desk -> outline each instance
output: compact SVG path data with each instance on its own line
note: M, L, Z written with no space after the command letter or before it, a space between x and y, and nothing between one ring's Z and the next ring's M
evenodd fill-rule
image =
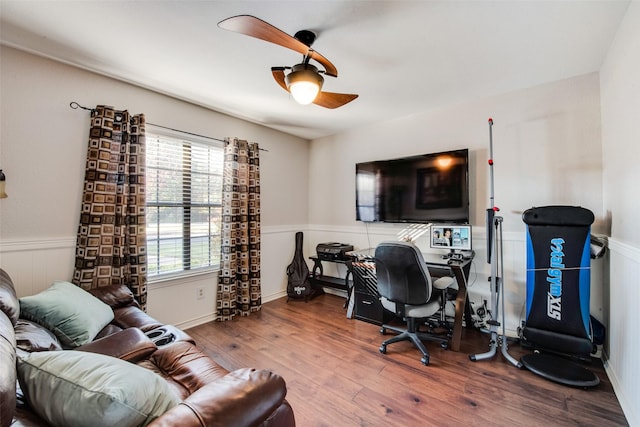
M465 316L469 325L471 317L470 311L467 302L467 284L470 267L473 257L467 258L460 260L447 259L438 254L424 253L423 256L431 274L435 277L453 274L458 284L458 291L456 297L456 307L453 328L449 348L459 352L462 332L462 325L463 315ZM376 249L367 249L365 250L349 252L348 255L353 257L354 261L365 262L373 262L373 255ZM375 285L372 281L374 273L369 272L367 277L363 280L359 277L355 278L358 269L347 263L351 270L354 277L354 283L364 282L369 289L369 292L377 292Z
M314 263L311 276L312 281L317 286L324 287L324 286L342 290L349 292L352 286L352 282L349 277L352 272L348 269L345 277L343 278L329 276L325 276L322 264L322 262L326 262L347 265L348 261L344 260L329 260L321 259L316 256L310 256L309 259L311 259Z

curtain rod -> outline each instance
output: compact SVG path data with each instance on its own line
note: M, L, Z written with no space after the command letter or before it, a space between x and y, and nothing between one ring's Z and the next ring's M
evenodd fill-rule
M202 138L209 139L221 142L226 142L225 140L213 137L198 134L169 127L152 123L147 121L147 124L153 126L168 130L185 134ZM69 104L71 109L77 109L79 108L88 111L94 111L94 108L85 107L74 101ZM268 152L270 150L259 148L260 151Z

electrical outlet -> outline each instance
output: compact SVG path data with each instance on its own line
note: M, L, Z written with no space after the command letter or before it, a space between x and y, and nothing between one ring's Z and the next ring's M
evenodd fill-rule
M203 287L197 287L196 290L196 299L203 299L205 296L205 288Z

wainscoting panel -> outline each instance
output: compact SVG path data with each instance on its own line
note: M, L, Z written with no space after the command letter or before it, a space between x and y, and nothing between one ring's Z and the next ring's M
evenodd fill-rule
M35 294L49 287L54 280L61 280L70 281L73 274L75 251L75 238L65 238L61 239L49 239L37 241L0 241L0 267L8 272L13 281L19 297Z
M75 237L57 239L27 240L4 241L0 242L0 267L7 271L14 282L19 297L35 294L49 287L54 280L71 281L75 256ZM183 278L179 280L169 280L148 284L148 313L160 321L182 327L190 327L215 319L216 310L217 272ZM286 267L291 261L295 248L295 232L302 231L307 235L306 225L293 225L289 226L263 227L262 238L262 277L263 303L286 296ZM197 298L197 292L200 287L204 290L204 298Z
M637 331L640 320L640 249L632 247L626 243L609 238L609 265L610 289L607 293L609 297L607 315L607 341L605 349L605 368L627 419L630 425L640 425L640 366L637 361L640 353L640 336Z

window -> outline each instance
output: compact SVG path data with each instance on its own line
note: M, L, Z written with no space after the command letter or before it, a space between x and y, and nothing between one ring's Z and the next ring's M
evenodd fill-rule
M220 267L220 230L224 149L222 144L189 135L146 133L146 206L148 267L148 278L153 279L168 275L181 274Z
M360 170L356 170L356 219L362 221L369 222L379 220L380 212L376 205L376 186L379 186L380 176L376 177L376 173L372 171Z

